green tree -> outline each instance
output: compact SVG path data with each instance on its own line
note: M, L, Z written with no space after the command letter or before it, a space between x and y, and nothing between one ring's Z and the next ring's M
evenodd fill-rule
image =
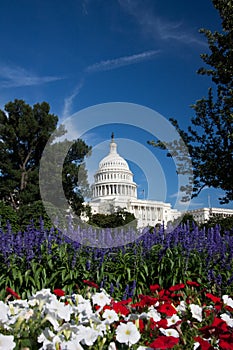
M126 211L124 209L118 208L115 212L108 214L103 214L99 213L91 215L90 220L89 218L88 224L99 227L106 228L113 228L130 224L131 222L135 229L137 225L135 221L135 217L134 214Z
M82 205L85 197L90 198L91 193L88 182L87 177L87 172L84 160L85 156L89 155L91 151L91 147L86 145L85 141L79 139L73 142L68 152L63 165L63 186L64 192L67 198L69 203L76 215L80 216L83 211L86 211Z
M221 233L225 233L223 232L228 231L232 234L233 234L233 216L226 217L220 216L212 216L208 221L200 225L200 228L204 228L203 227L207 228L216 227L216 225L219 225L220 227Z
M0 162L0 199L11 205L14 209L18 209L21 204L27 204L40 199L38 181L39 162L44 148L50 136L56 128L58 117L49 113L50 107L46 102L36 104L32 107L27 104L22 100L15 100L14 102L10 102L5 105L5 111L0 110L0 151L1 155ZM64 133L63 129L60 133Z
M69 208L79 217L82 212L85 211L84 203L84 199L90 197L90 191L87 179L87 172L84 159L90 154L91 148L83 140L79 139L72 141L65 139L61 141L59 136L52 144L47 146L43 155L43 159L40 164L40 187L43 201L50 203L48 211L59 217L63 217L68 214ZM53 209L53 207L57 207L57 213Z
M188 213L186 213L181 216L183 217L180 217L171 222L171 225L175 227L178 225L187 224L188 222L191 226L193 223L196 227L198 225L194 218L192 214Z
M10 223L11 227L14 232L17 232L19 229L20 228L19 223L18 213L9 205L8 205L2 201L0 201L0 229L6 229L8 223Z
M41 199L39 182L39 172L41 159L45 148L49 145L51 154L50 161L46 163L48 174L53 175L53 179L54 185L58 179L58 176L62 175L62 183L65 195L70 205L79 215L84 201L83 194L87 193L88 184L87 181L87 173L85 169L84 159L91 148L81 140L67 141L64 136L66 132L63 125L57 128L58 117L50 113L50 107L48 103L44 102L36 104L32 107L21 100L16 100L5 105L5 111L0 111L0 151L1 155L0 162L0 199L9 205L21 215L24 223L26 217L33 215L33 207L38 217L38 209L42 207L40 201ZM54 186L56 202L47 205L51 208L59 203L59 193L56 193L56 186ZM63 136L63 142L56 143L56 138ZM58 173L55 170L61 166L62 172ZM28 216L24 214L28 209ZM40 212L44 216L44 209ZM64 158L64 149L67 151ZM49 182L49 178L43 179Z
M185 190L189 196L191 192L193 197L197 196L204 187L221 188L224 192L223 197L219 198L221 204L226 203L233 200L233 96L233 4L232 0L212 0L213 4L218 11L221 19L222 27L222 32L212 32L206 29L201 29L200 32L204 34L208 40L209 52L201 55L206 66L199 69L197 73L211 77L212 85L209 89L207 97L200 99L191 107L195 110L195 115L191 120L191 125L186 132L179 127L177 120L169 119L177 129L188 148L192 160L193 168L194 183L192 184L190 178L190 184ZM175 154L179 154L181 162L177 170L181 174L183 170L182 155L182 147L178 144L166 144L159 141L150 141L149 143L157 147L171 149L173 149ZM170 156L174 154L169 153Z

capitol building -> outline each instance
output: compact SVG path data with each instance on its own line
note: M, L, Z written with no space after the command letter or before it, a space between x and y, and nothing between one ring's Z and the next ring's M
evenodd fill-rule
M133 175L126 160L119 155L117 151L117 146L112 133L109 154L100 161L98 169L94 176L94 182L92 186L92 200L88 203L91 208L93 214L101 213L104 214L109 214L115 209L120 208L134 214L134 215L137 220L138 227L153 226L164 223L166 225L169 221L173 221L182 214L178 211L171 208L171 204L159 201L145 200L137 198L137 184L134 182Z
M94 178L94 182L92 186L92 199L87 203L91 208L92 214L109 214L118 209L124 209L128 212L133 213L137 221L137 227L155 226L157 224L164 224L166 227L168 223L182 216L184 213L172 208L170 203L167 203L159 201L140 199L137 198L137 184L134 182L133 175L126 160L117 153L117 146L112 133L109 154L99 162L98 170L95 173ZM204 223L214 216L222 217L233 216L233 209L217 208L197 208L199 209L189 210L185 212L191 214L196 222L200 223Z

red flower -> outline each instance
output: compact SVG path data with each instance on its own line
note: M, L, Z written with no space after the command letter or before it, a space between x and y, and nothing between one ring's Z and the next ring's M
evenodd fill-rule
M98 289L99 287L97 284L91 281L87 280L83 280L83 284L84 283L91 287Z
M233 350L233 345L232 341L231 343L229 343L221 339L219 342L219 345L221 349L228 350Z
M222 302L218 303L219 302L215 303L215 309L219 311L222 309L223 303Z
M141 319L139 319L139 329L141 333L143 333L145 329L145 325L143 320Z
M161 320L156 322L156 321L153 320L153 318L150 318L150 322L149 325L151 330L153 330L157 329L162 328L166 329L167 327L167 319L161 319Z
M175 291L185 288L185 284L181 283L179 284L177 284L169 288L169 291Z
M141 299L140 301L133 304L131 304L132 309L137 307L142 308L146 306L150 306L155 304L158 300L158 298L156 298L149 296L140 294L139 297Z
M172 316L172 315L177 313L176 309L169 303L165 303L157 307L157 310L162 313L164 313L168 316Z
M174 347L179 342L179 338L178 338L171 336L160 336L150 344L149 343L149 347L151 347L157 349L170 349Z
M217 297L210 293L206 293L206 297L210 299L215 303L220 303L221 301L222 300L218 297Z
M160 286L157 284L153 284L155 285L150 285L150 287L149 287L151 292L153 293L154 292L159 289L160 289Z
M125 300L121 300L120 303L124 305L126 305L132 302L132 298L129 298Z
M213 348L208 341L207 341L203 339L199 336L198 336L193 339L196 341L200 344L201 348L201 350L212 350Z
M65 292L61 289L54 289L53 293L58 296L60 297L65 296Z
M152 296L143 295L139 295L140 299L144 302L144 305L150 306L156 304L156 303L158 300L158 298L150 297Z
M215 317L211 326L214 327L216 327L223 332L227 332L228 331L228 327L226 322L220 318Z
M127 307L120 302L114 302L113 305L113 307L112 307L114 311L118 314L119 312L122 315L127 316L130 312Z
M221 336L224 333L228 332L228 328L226 322L220 318L215 317L211 325L207 326L205 326L199 329L204 335L205 338L208 338L212 336L213 335L217 337Z
M233 312L233 308L227 305L225 305L225 309L232 313Z
M186 284L190 286L195 286L196 287L200 286L200 284L194 281L187 281Z
M203 310L206 316L207 317L208 317L212 314L214 313L214 309L205 309Z
M161 319L161 320L156 322L156 323L158 327L158 328L162 328L166 329L167 327L167 322L168 324L167 319Z
M21 299L19 295L13 290L9 287L6 287L6 292L11 295L17 299Z
M171 298L176 298L174 297L178 298L176 297L181 297L184 295L180 293L172 293L171 296Z
M140 300L140 301L133 304L131 304L132 309L133 308L138 308L136 307L143 308L145 305L146 307L146 302L144 300Z
M168 296L170 296L170 294L169 290L168 290L163 289L158 292L158 293L160 300L167 301L169 301L170 300Z

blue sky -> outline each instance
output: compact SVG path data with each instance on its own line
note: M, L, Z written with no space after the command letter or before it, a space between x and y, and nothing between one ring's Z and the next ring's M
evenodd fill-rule
M61 122L77 112L95 105L121 102L139 105L154 110L167 119L172 117L178 120L181 127L186 128L193 113L190 105L205 95L211 83L209 78L196 75L197 69L203 65L199 55L209 50L204 35L199 34L198 30L204 27L213 30L220 30L220 19L210 0L185 1L181 0L71 0L65 1L39 0L13 0L1 3L0 22L0 109L4 108L5 103L16 98L25 100L29 104L46 101L50 104L52 113L58 115ZM107 154L110 135L114 130L119 146L119 153L127 158L135 174L135 179L139 187L139 196L175 203L178 189L175 168L171 160L166 158L166 153L146 145L147 140L153 139L153 122L151 126L151 133L145 130L133 127L134 120L128 126L118 123L117 117L111 124L89 128L84 137L88 144L93 145L92 163L90 167L90 175L100 159ZM190 208L208 206L210 200L212 206L218 206L217 198L222 193L218 190L205 189L199 197L191 202ZM129 148L135 149L142 159L144 149L149 158L152 151L155 177L148 180L146 173L150 173L150 165L144 169L147 159L140 169L141 162L126 152L125 140L130 140ZM79 130L79 119L74 126ZM232 204L225 206L233 208ZM153 188L151 193L148 187Z

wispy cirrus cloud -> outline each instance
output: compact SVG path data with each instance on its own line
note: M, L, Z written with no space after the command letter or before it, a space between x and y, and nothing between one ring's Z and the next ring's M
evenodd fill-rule
M72 95L70 95L64 99L64 106L62 115L63 119L64 119L70 116L72 107L73 101L77 96L82 88L84 83L84 79L82 79L76 86L71 94Z
M94 73L94 72L110 70L116 69L124 66L139 63L143 61L151 59L158 55L160 52L160 50L148 50L150 51L146 51L128 56L124 56L113 59L104 60L93 64L93 65L88 66L85 70L85 72L90 73Z
M142 32L146 35L150 35L154 40L158 41L162 41L175 40L184 44L196 44L201 46L205 46L207 45L203 40L199 39L197 35L193 32L191 28L184 28L185 26L182 21L178 21L174 22L161 17L153 11L153 9L146 3L140 2L136 0L117 0L122 9L127 12L132 16L133 16L140 27Z
M64 79L63 77L53 76L40 76L33 73L21 67L17 66L11 66L2 64L1 66L0 64L0 88L9 88L16 87L33 86L48 83L59 80Z
M84 69L84 73L88 74L92 74L96 72L112 70L125 66L139 63L143 61L151 59L158 55L162 51L158 50L150 50L139 53L127 56L122 56L117 58L105 60L98 62L88 66ZM73 91L69 96L64 99L63 118L64 119L70 116L71 114L72 105L74 100L80 92L83 86L85 81L85 76L76 86Z

